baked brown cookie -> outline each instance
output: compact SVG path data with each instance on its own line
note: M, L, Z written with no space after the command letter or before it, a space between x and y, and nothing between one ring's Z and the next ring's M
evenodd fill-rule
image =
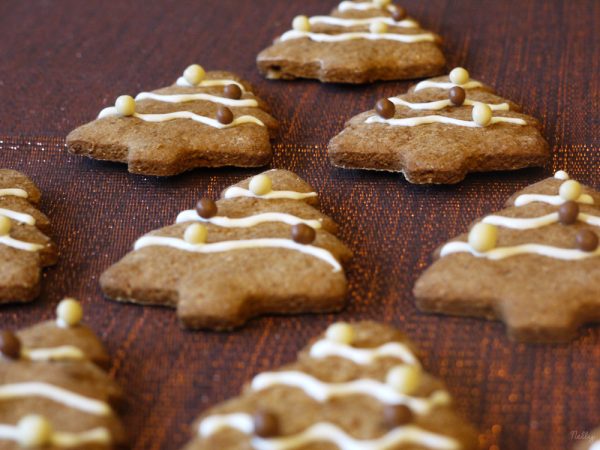
M516 194L508 200L506 209L475 222L469 234L463 234L440 248L436 253L437 260L417 281L414 292L419 308L424 311L456 315L483 317L491 320L498 319L506 323L511 339L527 342L557 342L572 339L580 325L600 321L600 248L598 244L600 233L600 193L569 179L565 171L559 171L555 176L530 186Z
M265 103L251 92L251 87L247 82L230 72L214 71L205 73L204 69L197 65L189 66L175 84L155 91L139 93L136 97L122 96L117 99L115 106L103 109L97 119L72 131L66 138L69 152L97 159L127 163L130 172L147 175L167 176L174 175L199 167L218 167L223 166L256 167L268 164L272 158L270 140L279 125L269 113L269 109Z
M119 387L102 369L108 362L108 356L101 343L92 331L80 323L83 313L78 301L66 298L58 305L56 321L44 322L16 333L6 331L0 332L0 449L37 448L51 449L74 448L82 450L92 450L122 448L126 442L125 431L114 409L123 403L123 395Z
M38 296L41 288L42 268L55 264L58 256L57 250L51 239L44 234L51 227L48 218L36 208L42 195L39 190L29 178L17 171L6 169L0 169L0 303L29 302Z
M273 372L261 373L250 382L240 396L208 410L202 415L194 426L195 438L186 446L185 450L238 450L251 448L255 450L309 450L332 449L344 450L461 449L478 449L477 433L452 409L450 396L441 382L424 371L414 352L413 346L402 333L390 327L373 322L361 322L353 324L337 323L330 326L326 332L301 352L297 361Z
M580 442L575 446L575 450L600 450L600 427L590 433L573 431L571 433L571 438Z
M464 179L467 173L500 170L510 170L533 166L542 166L548 161L550 154L548 145L540 132L540 125L537 120L520 112L520 107L512 102L494 94L491 88L475 80L470 80L468 72L462 68L456 68L448 76L422 81L410 89L406 94L378 101L374 109L357 115L348 121L344 130L330 141L328 150L332 165L345 168L402 172L409 182L420 184L432 183L441 184L457 183Z
M386 0L373 1L342 1L330 16L296 17L292 23L293 29L285 33L275 40L274 44L260 53L256 59L260 72L270 79L314 78L324 82L355 83L367 83L379 80L411 79L442 74L445 64L445 59L440 48L441 39L435 34L422 28L416 21L408 17L404 8L392 4Z
M309 185L293 173L282 170L272 170L243 181L225 190L219 202L201 199L196 209L181 212L176 224L145 235L135 243L134 250L101 275L100 284L105 295L114 300L174 307L185 328L225 330L243 325L250 318L269 313L284 314L338 311L344 306L347 283L341 263L350 258L351 251L334 236L337 227L334 222L311 205L317 203L317 195Z

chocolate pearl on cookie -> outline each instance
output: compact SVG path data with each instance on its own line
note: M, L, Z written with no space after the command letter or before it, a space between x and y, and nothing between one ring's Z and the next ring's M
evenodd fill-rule
M234 84L229 84L224 87L224 89L223 93L225 97L231 99L238 100L240 99L242 95L242 91L238 85Z
M574 201L567 201L561 205L558 211L559 222L564 225L569 225L573 224L577 221L579 213L579 205Z
M407 17L407 12L405 8L401 6L396 6L392 14L392 19L393 17L394 21L399 22L403 20Z
M224 106L219 106L216 115L217 120L222 124L227 125L232 123L234 119L234 115L230 109Z
M395 106L388 98L384 98L377 101L375 106L375 110L377 114L381 117L385 119L389 119L395 116Z
M218 208L216 204L213 200L207 198L203 198L196 204L196 211L200 217L205 219L209 219L215 216L218 212Z
M466 93L464 89L458 86L453 86L449 91L449 99L452 104L456 106L460 106L463 105L466 98Z
M308 245L314 241L316 237L316 233L314 229L308 225L301 223L293 226L291 230L292 238L295 242L302 244Z
M265 411L257 411L253 416L254 433L258 436L264 438L269 438L277 436L279 433L279 424L277 416L269 412Z
M384 420L386 425L391 429L410 423L413 419L413 414L411 410L407 406L399 404L401 405L386 405L384 412Z
M7 358L15 360L20 358L21 352L21 343L18 337L13 333L9 331L3 331L0 334L0 352Z
M577 248L585 252L593 252L597 250L599 245L599 239L597 235L593 232L589 230L580 230L576 236L576 240Z

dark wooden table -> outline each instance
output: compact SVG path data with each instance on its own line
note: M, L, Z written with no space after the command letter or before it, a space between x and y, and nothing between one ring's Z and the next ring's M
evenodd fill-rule
M544 169L472 176L456 187L412 187L398 175L337 170L328 165L325 146L349 116L369 108L377 98L404 92L409 82L382 83L370 86L324 86L311 81L268 82L255 71L255 54L286 28L295 15L326 13L336 0L162 0L3 0L0 4L0 165L27 172L44 190L43 210L49 214L61 253L60 264L46 272L44 295L34 304L1 308L0 327L20 327L52 317L55 304L65 295L79 297L85 305L87 320L103 338L114 357L111 372L129 393L130 404L124 418L136 449L177 449L189 438L191 421L206 407L236 394L244 382L258 372L295 359L296 350L333 320L377 319L403 328L422 347L425 366L446 380L459 408L480 429L482 449L567 449L575 445L571 433L589 431L600 423L600 327L586 327L579 339L567 345L531 346L509 342L500 323L422 315L416 310L410 290L417 276L428 264L432 250L445 239L463 231L478 216L498 209L512 192L561 169L600 189L600 2L593 0L552 1L546 0L449 0L405 1L410 13L444 37L450 67L460 64L540 119L554 153L552 164ZM220 189L256 170L201 170L166 180L129 175L123 166L71 157L63 146L67 131L90 119L122 93L132 94L169 84L191 62L238 72L253 82L257 92L271 104L282 125L273 166L294 170L311 182L322 195L323 208L341 224L341 235L356 252L349 271L351 290L349 307L340 315L259 319L239 332L227 334L182 332L171 310L116 304L103 299L97 283L100 273L129 250L136 237L173 221L178 211L190 207L200 195L216 196Z

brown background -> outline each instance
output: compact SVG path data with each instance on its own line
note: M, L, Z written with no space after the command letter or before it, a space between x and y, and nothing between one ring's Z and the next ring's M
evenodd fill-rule
M253 374L291 360L305 342L335 319L377 319L402 327L423 349L425 367L445 378L460 410L478 426L484 449L571 449L570 431L586 432L600 423L600 327L586 327L577 341L560 346L525 346L507 341L502 324L474 320L426 316L416 311L410 291L415 279L428 263L433 249L447 238L462 232L475 217L498 209L513 191L563 168L580 180L600 189L600 2L592 0L538 1L441 0L405 1L410 13L444 37L450 67L463 63L473 75L496 87L498 92L524 105L526 111L540 118L554 153L553 163L544 169L471 176L457 187L412 187L398 175L344 171L328 166L325 145L351 115L369 108L378 97L402 93L411 83L385 83L361 87L323 86L315 82L269 82L260 78L254 67L255 54L277 34L285 31L294 15L325 13L337 3L333 0L170 0L166 1L30 0L1 0L0 5L0 165L27 172L44 191L43 210L50 215L62 256L59 264L46 272L44 296L31 305L1 308L0 326L17 327L53 317L53 307L63 295L77 296L85 303L88 323L103 337L115 359L111 371L129 393L130 405L124 416L136 449L178 449L190 436L189 424L204 408L236 394ZM193 61L212 69L232 69L252 81L258 93L269 101L282 125L272 166L292 169L311 182L322 195L323 209L341 224L341 234L357 254L348 272L351 286L350 305L341 315L259 319L234 334L181 332L173 311L116 304L102 299L97 282L100 272L123 255L140 234L172 222L178 212L191 206L199 195L216 196L220 189L256 171L232 170L200 170L167 180L128 175L123 166L71 157L62 143L68 130L92 118L118 95L152 89L171 83Z

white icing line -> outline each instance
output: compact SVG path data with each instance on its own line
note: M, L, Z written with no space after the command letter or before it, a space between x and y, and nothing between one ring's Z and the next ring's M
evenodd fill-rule
M420 365L418 360L407 346L398 342L390 342L378 347L370 349L364 348L356 348L349 345L325 339L316 342L311 346L310 353L311 357L319 359L331 356L335 356L349 360L357 364L365 365L373 363L377 359L388 357L394 357L412 365Z
M177 216L176 223L180 223L192 221L199 221L213 224L221 227L236 228L242 228L251 227L268 222L281 222L292 226L300 223L305 224L317 229L322 227L321 220L306 220L290 214L274 212L263 213L241 218L233 218L217 216L207 219L200 217L195 210L187 210L182 212Z
M479 125L476 122L457 119L449 117L437 115L396 119L385 119L377 115L373 115L366 119L365 123L378 123L387 124L391 126L401 126L410 127L428 124L438 123L473 128L486 128ZM517 125L528 125L523 119L503 117L492 117L490 124L505 123Z
M360 440L352 437L334 423L320 422L311 426L307 429L297 434L278 438L264 439L255 436L251 438L251 447L256 450L289 450L303 447L311 443L320 442L329 442L336 445L341 450L384 450L404 444L413 444L439 450L456 450L460 449L460 443L452 438L428 431L414 425L403 426L395 428L379 438L370 440ZM252 434L253 424L251 415L241 413L227 415L213 416L204 419L200 425L199 434L203 437L207 437L224 429L232 428L248 435Z
M356 32L333 34L316 33L294 30L289 30L280 37L280 41L284 41L298 39L306 37L315 42L340 42L360 39L373 40L390 40L404 43L431 42L435 41L435 37L432 33L414 34L380 33Z
M135 100L137 101L146 99L155 100L160 102L173 103L183 103L193 101L207 101L233 107L258 107L258 102L253 99L232 99L203 93L187 94L174 94L170 95L147 92L142 92L136 96Z
M567 201L559 195L528 194L522 194L515 199L514 204L516 206L523 206L530 203L535 202L540 202L558 206L563 204ZM594 198L587 194L582 194L576 201L577 203L593 205L594 203Z
M414 90L415 92L423 89L430 88L434 88L448 90L456 86L458 86L466 90L478 88L483 87L482 83L478 81L472 80L466 83L461 85L455 84L451 82L438 82L429 80L425 80L420 82L415 86Z
M77 447L89 444L110 444L112 440L111 435L109 430L103 427L99 427L91 430L78 433L58 432L53 432L49 445L64 448L70 448ZM21 435L20 431L17 427L10 425L0 424L0 440L9 440L19 442Z
M235 186L234 186L227 189L224 194L224 198L228 199L238 197L250 197L266 199L290 199L299 200L308 198L317 197L317 192L302 193L293 191L278 191L274 190L262 195L256 195L250 190Z
M388 99L396 105L399 105L407 107L413 110L441 110L447 107L454 106L449 99L445 99L436 101L421 103L411 103L397 97L392 97ZM507 103L501 103L499 104L487 104L492 111L506 111L510 110L510 105ZM466 98L463 104L469 106L474 106L477 102Z
M539 217L529 218L514 218L495 215L486 216L482 221L485 223L508 228L521 230L538 228L560 222L559 221L559 214L556 212ZM578 220L593 226L600 226L600 217L584 213L579 213L577 220Z
M222 86L226 86L232 84L236 85L245 93L245 89L243 85L237 81L224 79L220 80L202 80L199 84L195 85L190 84L184 77L179 77L176 82L176 85L180 86L193 87L207 87Z
M28 194L25 190L18 188L10 188L6 189L0 189L0 197L5 196L13 196L27 199L28 198Z
M42 250L44 246L40 244L31 243L14 239L8 235L3 235L5 236L0 236L0 245L4 245L21 250L35 252Z
M380 10L386 10L391 13L395 12L397 9L395 5L388 5L387 7L383 8L374 2L362 2L358 3L353 1L343 1L339 4L337 9L341 12L352 10L356 10L363 11L375 9Z
M340 264L328 250L316 246L299 244L290 239L276 238L265 238L217 242L206 244L191 244L182 239L178 238L159 236L144 236L138 239L134 245L135 250L150 246L166 246L189 252L204 253L214 253L238 250L258 248L279 248L297 251L314 257L324 261L332 266L334 272L338 272L342 269Z
M374 23L379 23L381 22L391 26L396 26L406 28L416 28L420 25L415 20L407 19L400 21L396 21L390 17L375 17L359 19L351 19L328 16L314 16L309 18L309 23L312 25L321 24L325 24L344 27L349 27L365 25L370 25Z
M445 391L436 391L428 399L413 397L399 392L388 384L372 379L361 379L343 383L327 383L305 373L297 371L281 371L279 372L267 372L256 375L251 384L251 388L256 391L261 391L279 385L283 385L301 389L307 395L320 402L325 402L333 398L351 395L361 395L373 397L382 403L392 405L405 405L418 414L427 414L434 406L446 404L451 400Z
M509 257L525 254L536 254L542 256L563 260L582 260L600 256L600 247L593 252L587 252L577 249L569 249L539 244L525 244L509 247L498 247L483 253L475 251L467 242L462 242L457 241L448 243L442 248L441 253L442 257L455 253L469 253L478 258L486 258L492 260L500 260Z
M264 123L254 116L245 115L235 118L231 124L223 124L215 119L199 115L189 111L176 111L171 113L159 114L145 114L135 113L131 116L149 122L161 122L170 121L178 119L187 119L210 126L214 128L225 129L248 123L253 123L265 127ZM107 107L100 112L97 119L116 116L120 116L115 107Z
M81 360L85 359L85 355L82 350L74 346L62 346L50 348L22 349L22 356L33 361L54 361L77 360Z
M0 214L16 221L20 223L24 223L32 226L36 224L36 221L34 217L28 214L2 208L0 208Z
M75 409L91 414L101 416L109 416L112 412L110 407L107 403L94 399L88 398L62 388L49 384L41 382L26 382L22 383L8 384L0 386L0 401L29 397L42 397Z

